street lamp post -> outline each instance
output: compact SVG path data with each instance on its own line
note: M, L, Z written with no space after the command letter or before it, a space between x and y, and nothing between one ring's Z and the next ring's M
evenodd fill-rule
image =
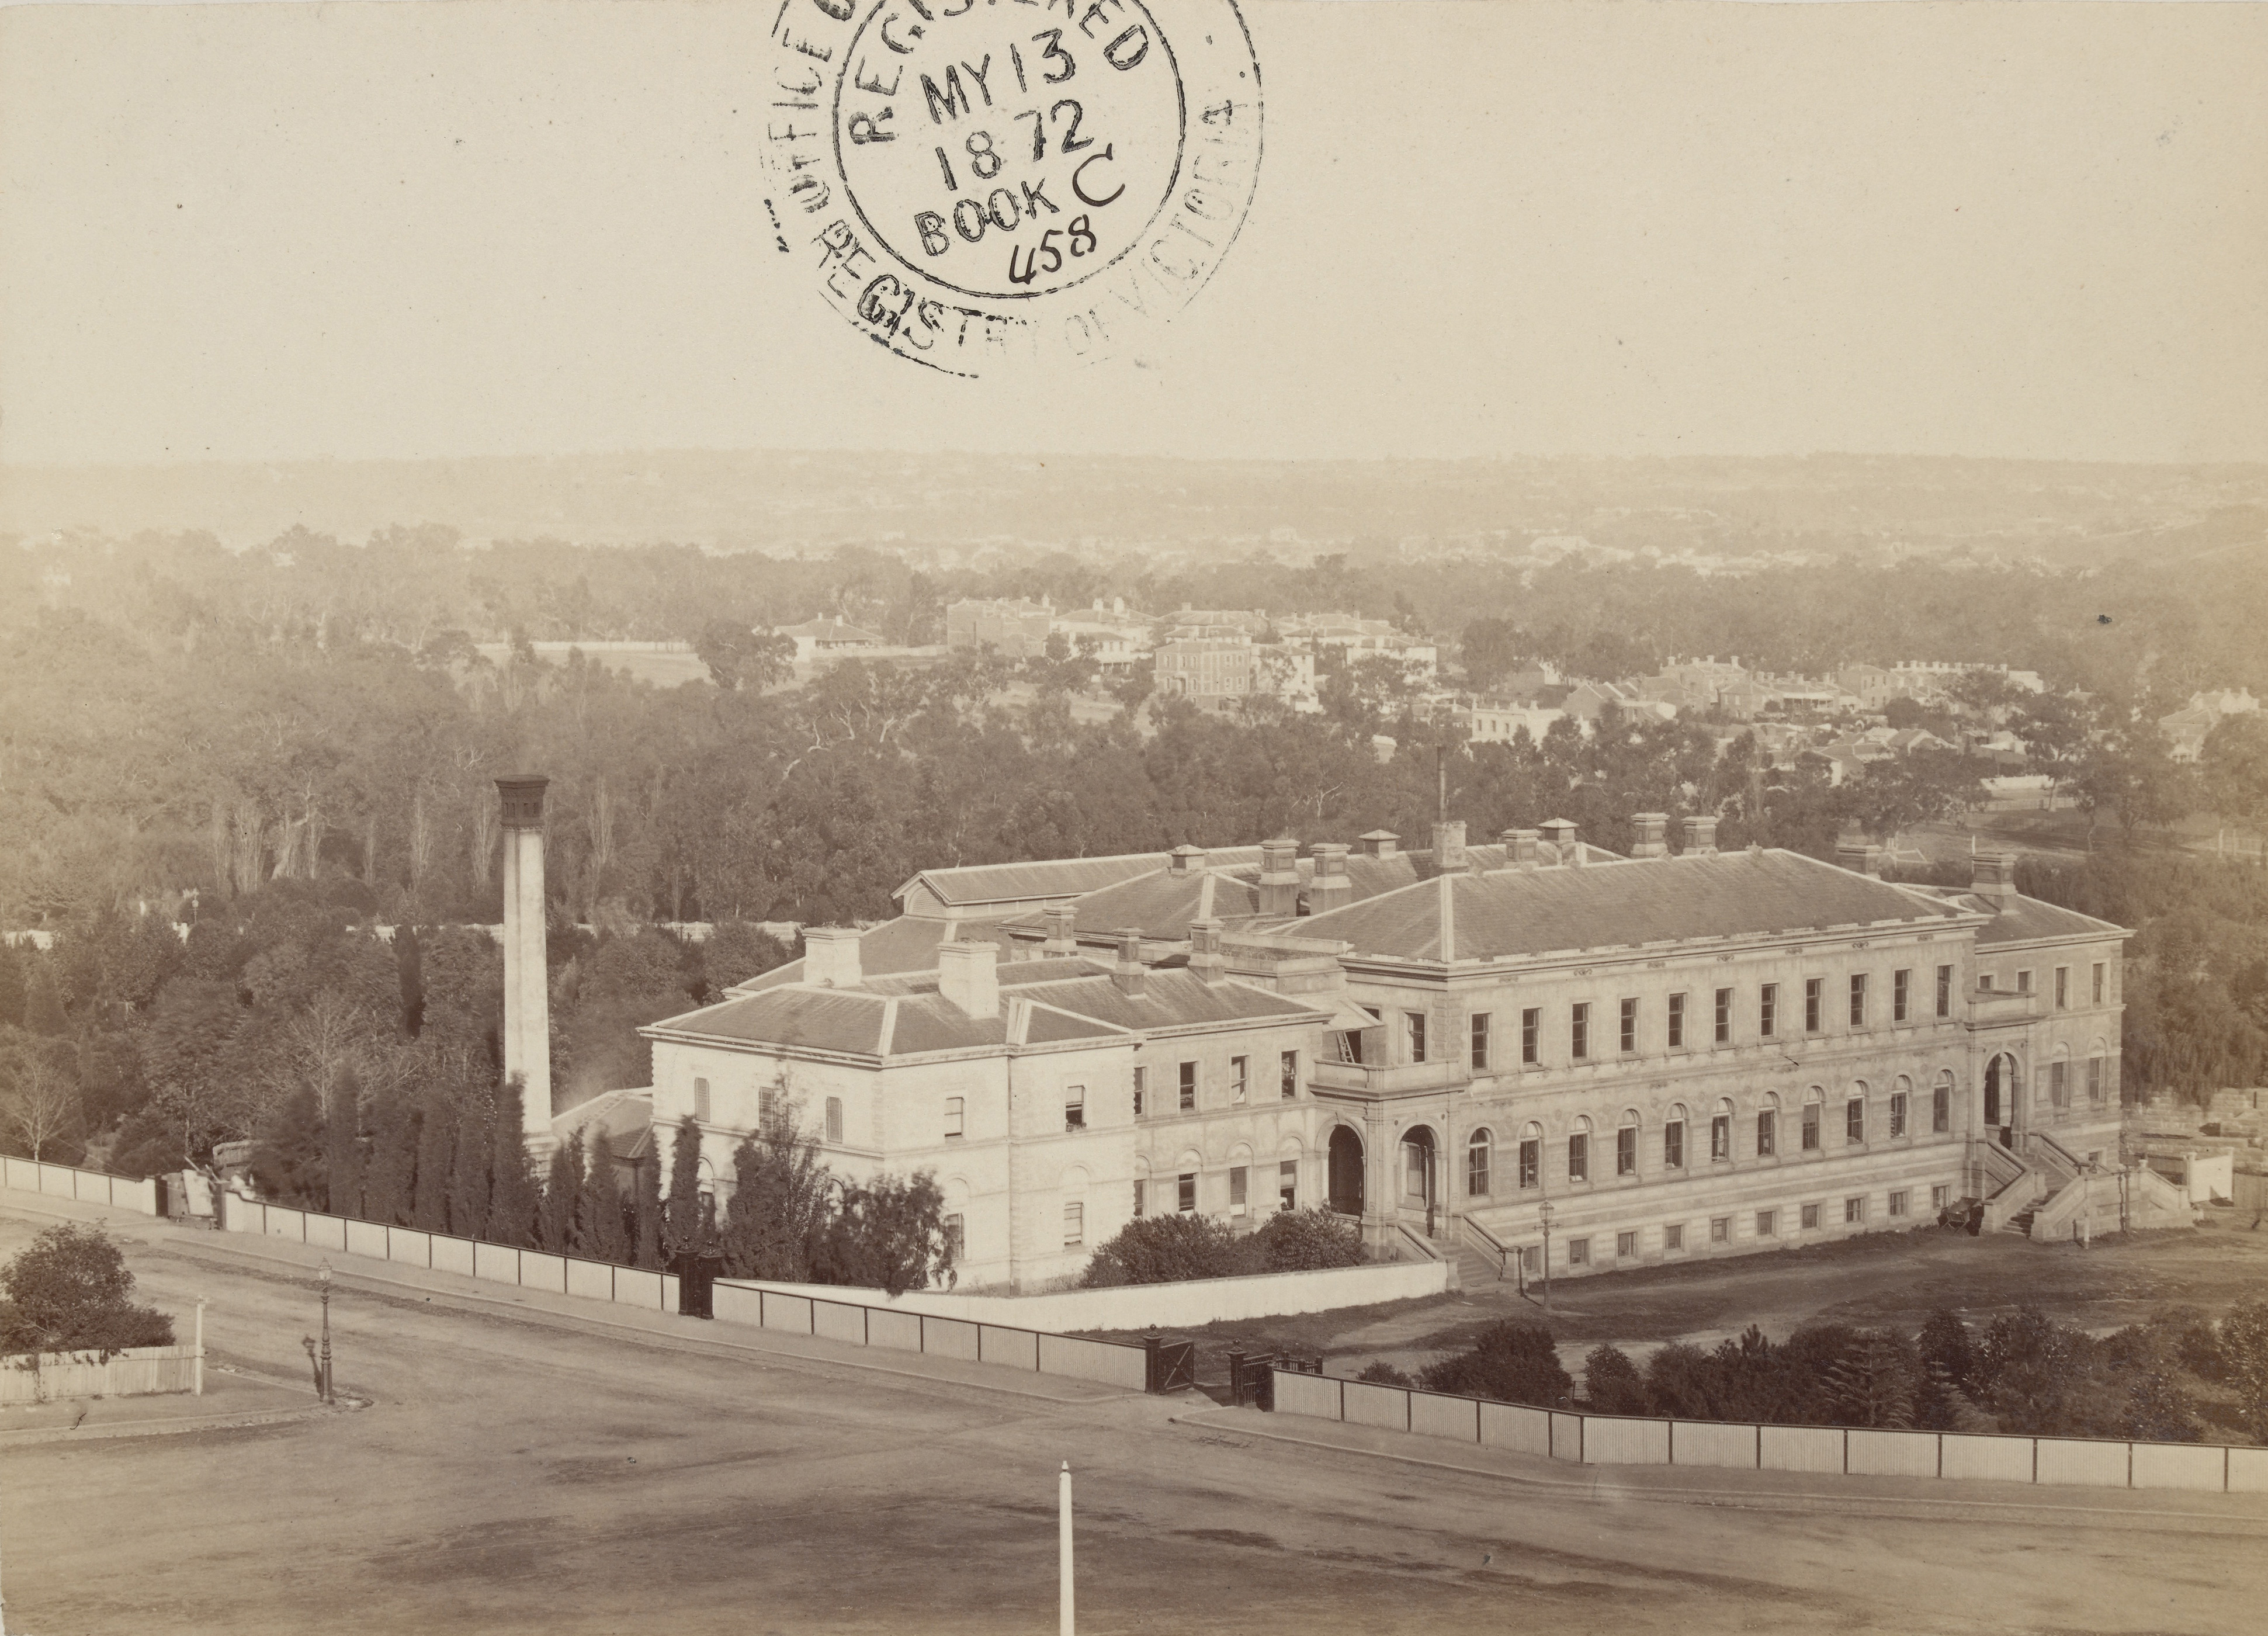
M1543 1279L1544 1308L1547 1323L1552 1315L1550 1275L1550 1229L1553 1209L1547 1198L1540 1206L1539 1213L1543 1242Z
M328 1404L335 1402L332 1387L332 1354L328 1310L331 1293L332 1269L327 1259L320 1267L320 1297L322 1312L320 1371L321 1400Z

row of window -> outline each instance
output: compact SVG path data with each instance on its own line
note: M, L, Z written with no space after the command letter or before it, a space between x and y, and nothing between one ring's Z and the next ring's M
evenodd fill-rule
M1667 996L1663 1029L1664 1045L1670 1050L1687 1049L1691 1038L1690 994L1680 991ZM1469 1064L1476 1072L1491 1069L1497 1055L1492 1013L1478 1012L1469 1017ZM1568 1037L1569 1060L1583 1062L1594 1057L1593 1003L1579 1001L1571 1007ZM1874 1001L1870 973L1849 975L1843 998L1849 1027L1867 1028ZM1616 1041L1620 1054L1637 1054L1641 1049L1641 999L1627 996L1617 1002ZM1734 1043L1736 990L1724 986L1712 991L1710 1025L1713 1044ZM1780 984L1763 984L1757 995L1756 1038L1780 1038L1783 1023ZM1543 1009L1532 1006L1521 1012L1520 1060L1522 1065L1540 1065L1544 1049ZM1827 978L1815 977L1804 981L1804 1033L1826 1032L1829 1002ZM1902 1025L1914 1020L1913 970L1902 968L1890 973L1889 1021ZM1428 1018L1415 1011L1402 1014L1405 1059L1412 1064L1428 1061ZM1933 1014L1940 1019L1952 1016L1955 966L1939 965L1934 973ZM2056 1006L2068 1006L2070 968L2055 969ZM2105 964L2097 962L2092 968L2093 1003L2102 1005L2106 982ZM1342 1054L1349 1060L1360 1061L1359 1040L1349 1038ZM2029 991L2031 972L2018 972L2020 990Z
M1199 1108L1202 1064L1192 1059L1177 1064L1174 1112L1193 1112ZM1252 1079L1249 1057L1237 1054L1229 1059L1226 1105L1243 1105L1249 1101ZM1280 1100L1296 1100L1300 1084L1300 1052L1285 1050L1278 1054L1278 1089ZM1133 1113L1138 1119L1162 1111L1149 1105L1147 1066L1137 1066L1133 1072ZM1084 1118L1070 1123L1070 1128L1082 1128ZM1081 1087L1071 1087L1082 1095Z
M2053 1005L2057 1010L2069 1009L2073 989L2071 967L2058 966L2052 970ZM2106 963L2095 962L2090 968L2090 1003L2096 1007L2105 1004L2107 987ZM2014 992L2028 993L2034 991L2034 972L2029 969L2018 969L2014 974ZM1981 990L1989 991L1995 989L1997 979L1994 974L1986 972L1979 974L1978 984Z
M1286 1159L1278 1162L1277 1175L1277 1209L1288 1211L1297 1208L1299 1161ZM1228 1212L1233 1218L1246 1215L1248 1211L1250 1167L1236 1166L1228 1169ZM1172 1212L1196 1214L1198 1209L1198 1173L1181 1173L1174 1178ZM1150 1178L1137 1178L1133 1183L1133 1215L1138 1218L1147 1214L1152 1201ZM1156 1202L1164 1210L1162 1195Z
M1488 1197L1493 1189L1493 1137L1488 1129L1479 1129L1469 1138L1466 1157L1467 1190L1471 1197ZM1615 1135L1615 1174L1620 1177L1639 1175L1640 1120L1635 1109L1625 1110ZM1517 1141L1516 1184L1521 1190L1540 1187L1543 1139L1540 1127L1531 1124ZM1727 1098L1709 1118L1707 1158L1712 1164L1734 1161L1734 1109ZM1687 1121L1683 1109L1677 1107L1661 1126L1661 1168L1673 1171L1687 1168ZM1572 1183L1589 1181L1592 1132L1588 1117L1578 1116L1575 1129L1566 1139L1566 1177ZM1803 1152L1822 1151L1824 1102L1815 1087L1800 1109L1800 1139ZM1867 1139L1868 1099L1863 1087L1845 1101L1845 1145L1863 1145ZM1775 1101L1755 1116L1753 1157L1763 1159L1777 1156L1778 1109ZM1893 1091L1886 1111L1889 1139L1906 1138L1913 1130L1910 1089ZM1949 1076L1942 1076L1931 1094L1930 1131L1940 1135L1949 1131L1952 1087Z
M1594 1258L1592 1236L1566 1238L1566 1264L1572 1267L1590 1266L1606 1258L1603 1254ZM1772 1238L1783 1235L1783 1212L1776 1208L1755 1212L1756 1237ZM1869 1201L1866 1196L1852 1196L1841 1200L1842 1222L1850 1226L1863 1225L1869 1216ZM1799 1205L1800 1231L1820 1231L1830 1207L1823 1201ZM1615 1233L1614 1259L1631 1259L1640 1255L1640 1231L1630 1228ZM1912 1192L1903 1189L1891 1190L1887 1197L1887 1212L1890 1218L1907 1219L1911 1215ZM1667 1253L1684 1250L1686 1224L1675 1223L1662 1227L1662 1248ZM1712 1218L1708 1226L1708 1242L1723 1244L1733 1240L1733 1217ZM1543 1246L1531 1243L1521 1251L1526 1271L1532 1276L1543 1271ZM1951 1202L1951 1186L1939 1183L1931 1189L1931 1209L1942 1212Z

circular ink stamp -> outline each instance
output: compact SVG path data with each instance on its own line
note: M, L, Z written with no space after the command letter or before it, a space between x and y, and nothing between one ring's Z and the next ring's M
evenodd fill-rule
M957 375L1114 355L1188 304L1216 270L1241 229L1255 193L1263 145L1260 73L1235 0L784 0L773 21L763 148L777 249L806 265L822 298L868 339L908 359Z

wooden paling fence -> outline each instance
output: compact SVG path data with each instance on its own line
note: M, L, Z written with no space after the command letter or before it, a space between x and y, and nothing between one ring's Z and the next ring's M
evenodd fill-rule
M129 1349L107 1355L96 1350L9 1355L0 1359L0 1405L14 1405L77 1398L199 1392L202 1389L199 1349L194 1345Z

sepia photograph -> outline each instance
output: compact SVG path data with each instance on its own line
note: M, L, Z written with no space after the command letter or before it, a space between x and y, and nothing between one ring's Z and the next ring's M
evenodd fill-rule
M0 1636L858 1633L2252 1636L2268 1593L2268 3L2232 0L13 0L0 4Z

